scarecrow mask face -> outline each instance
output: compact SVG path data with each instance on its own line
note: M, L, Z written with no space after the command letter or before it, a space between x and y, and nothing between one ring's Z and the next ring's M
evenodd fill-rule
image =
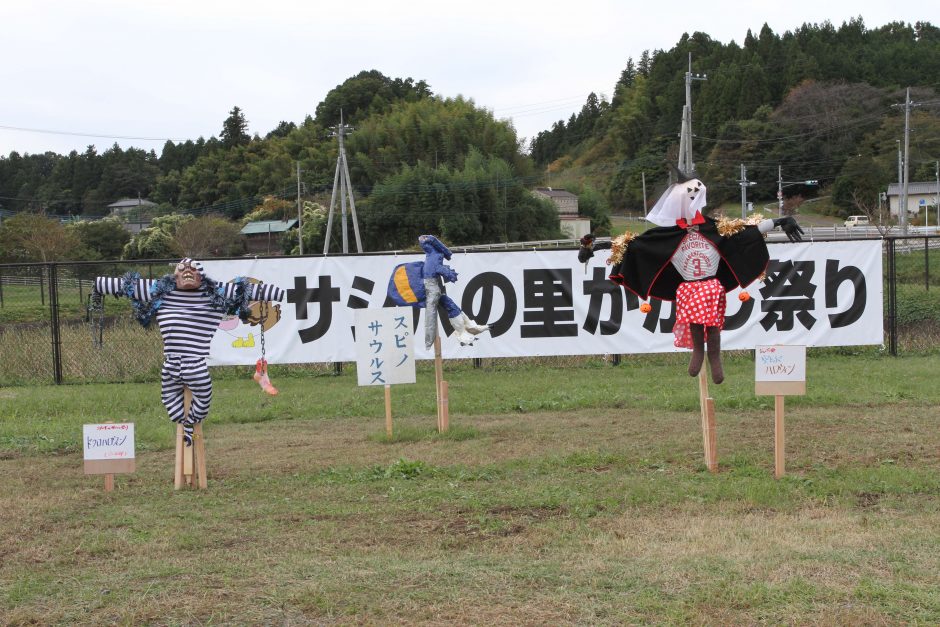
M706 204L706 187L699 179L692 179L687 181L671 185L662 196L647 216L647 220L659 226L674 226L677 220L682 219L691 222L697 212L702 211Z
M202 283L202 277L201 266L195 261L186 257L178 263L174 275L177 288L183 290L194 290L199 289Z

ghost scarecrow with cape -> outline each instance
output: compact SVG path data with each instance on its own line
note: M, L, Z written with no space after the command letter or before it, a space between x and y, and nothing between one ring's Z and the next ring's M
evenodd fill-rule
M706 187L700 180L680 175L679 181L668 188L645 219L658 226L639 234L629 232L605 242L598 242L590 233L581 239L579 261L586 263L595 250L611 249L609 279L636 294L643 300L654 298L675 302L674 346L692 350L688 371L692 377L699 375L707 351L713 381L719 385L724 378L720 352L720 333L724 325L727 291L746 286L763 275L770 258L763 235L776 227L781 227L791 241L801 241L802 230L793 218L763 219L760 215L748 220L704 217L702 212L706 205ZM649 311L649 303L643 303L642 310ZM750 297L742 292L742 301Z

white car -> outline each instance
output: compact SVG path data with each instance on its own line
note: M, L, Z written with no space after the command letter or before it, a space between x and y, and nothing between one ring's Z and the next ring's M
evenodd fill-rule
M866 227L870 225L870 222L868 216L862 215L854 215L848 217L844 222L844 227Z

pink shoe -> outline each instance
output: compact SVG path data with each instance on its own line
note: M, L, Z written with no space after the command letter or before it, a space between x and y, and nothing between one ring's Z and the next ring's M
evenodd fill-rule
M267 372L267 362L263 359L259 359L256 363L256 371L252 378L257 382L258 382L264 392L273 396L278 394L278 391L269 380Z

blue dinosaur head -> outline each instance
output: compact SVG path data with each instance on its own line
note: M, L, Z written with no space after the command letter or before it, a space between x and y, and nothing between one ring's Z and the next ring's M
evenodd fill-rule
M443 255L445 259L450 260L452 255L451 251L433 235L421 235L418 239L420 247L428 254L437 253Z

